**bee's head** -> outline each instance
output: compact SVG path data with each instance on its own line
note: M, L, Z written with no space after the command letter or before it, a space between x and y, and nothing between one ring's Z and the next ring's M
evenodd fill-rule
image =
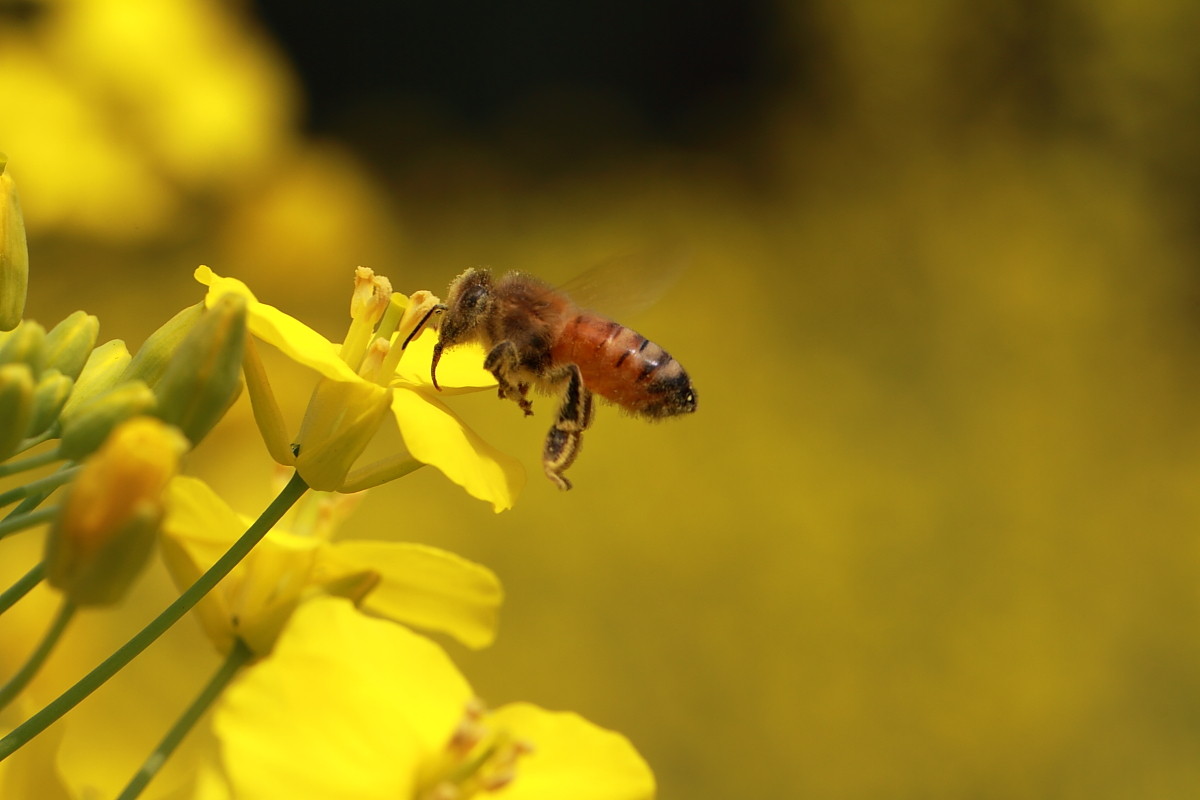
M436 368L444 349L472 339L481 320L485 318L493 305L492 278L489 270L470 268L455 279L450 286L441 321L438 340L434 348L430 375L437 389Z

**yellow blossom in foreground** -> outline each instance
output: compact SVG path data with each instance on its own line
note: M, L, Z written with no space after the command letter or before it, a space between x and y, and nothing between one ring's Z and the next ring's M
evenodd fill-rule
M297 508L292 531L273 528L242 563L196 607L206 632L221 651L226 652L238 637L260 656L269 652L297 605L317 595L328 594L347 598L369 613L450 635L471 647L484 647L493 641L502 591L498 580L489 570L450 553L418 544L381 541L330 541L333 526L320 518L331 511L329 503L347 502L347 496L309 493ZM171 575L181 588L191 585L246 529L253 519L236 513L201 480L180 476L172 482L167 495L168 515L163 526L162 551Z
M247 669L219 701L212 721L221 750L221 764L202 778L197 797L206 800L302 797L311 800L430 800L496 797L512 800L649 800L655 794L654 776L628 740L572 714L552 713L527 704L507 705L490 714L482 710L465 680L444 652L432 642L398 625L360 615L346 601L323 597L298 609L272 655Z
M355 491L400 476L420 463L433 465L473 496L488 501L497 512L511 507L525 477L518 462L482 440L437 398L428 372L435 332L424 330L408 344L407 340L419 323L414 312L435 305L436 299L424 291L419 305L387 288L388 299L372 310L370 290L386 282L360 267L352 313L352 324L343 345L334 344L306 325L271 306L260 302L243 282L218 276L203 265L195 271L197 280L209 287L205 302L210 306L229 293L246 299L250 335L279 349L285 356L317 373L319 381L298 438L285 442L284 427L253 348L247 352L246 377L257 420L273 456L281 465L294 466L312 488L328 491ZM439 383L449 391L473 391L494 386L494 378L482 368L483 356L467 347L448 355L439 368ZM397 427L407 450L381 463L350 471L361 452L388 420ZM393 330L375 331L376 323L391 316Z

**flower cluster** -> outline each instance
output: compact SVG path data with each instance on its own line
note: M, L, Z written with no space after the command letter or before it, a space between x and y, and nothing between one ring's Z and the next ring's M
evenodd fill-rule
M429 374L439 299L425 290L402 296L381 276L361 266L354 275L349 328L339 344L255 297L246 285L201 266L195 273L205 296L164 323L134 354L119 339L100 343L98 319L78 311L48 330L24 316L29 261L16 189L0 161L0 475L11 486L0 493L0 537L44 530L44 557L0 595L2 615L44 583L60 603L39 641L5 643L5 651L25 650L27 656L0 689L0 796L86 796L116 792L121 785L91 785L74 775L72 759L57 749L74 707L193 611L221 665L143 763L125 763L123 799L151 790L161 767L196 726L204 727L216 746L192 751L170 796L208 798L364 798L462 800L494 794L515 800L561 798L652 798L654 777L627 739L576 716L519 703L488 710L431 633L443 634L472 649L492 643L503 593L497 577L484 567L422 543L354 538L346 521L363 491L428 465L498 512L512 506L524 480L518 463L480 438L433 392ZM120 601L157 552L180 595L135 636L47 705L29 688L82 607L103 611ZM239 514L201 478L186 474L186 455L216 427L245 391L268 453L285 476L275 500L257 517ZM312 397L301 420L287 420L281 412L261 353L268 346L312 374ZM478 352L460 347L439 363L439 382L448 394L495 388ZM369 461L367 447L390 428L393 451ZM111 721L111 737L122 737L120 720Z

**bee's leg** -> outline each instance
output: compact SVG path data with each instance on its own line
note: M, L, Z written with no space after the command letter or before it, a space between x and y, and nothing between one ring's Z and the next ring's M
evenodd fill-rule
M572 364L567 374L565 392L557 419L547 436L543 458L544 469L546 476L563 490L569 490L573 484L561 474L575 461L579 452L583 430L591 425L593 411L592 394L583 384L579 368Z
M506 340L497 344L488 354L483 365L486 370L492 373L498 383L498 396L503 399L508 398L514 400L520 407L526 416L532 415L532 402L526 397L530 386L526 383L513 382L512 376L516 376L519 366L519 358L515 345L510 341Z

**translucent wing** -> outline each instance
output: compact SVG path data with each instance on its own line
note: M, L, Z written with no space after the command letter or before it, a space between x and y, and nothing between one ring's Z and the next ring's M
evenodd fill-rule
M578 305L616 319L629 318L651 307L673 286L687 268L688 253L682 246L672 245L645 249L614 257L597 264L559 287Z

